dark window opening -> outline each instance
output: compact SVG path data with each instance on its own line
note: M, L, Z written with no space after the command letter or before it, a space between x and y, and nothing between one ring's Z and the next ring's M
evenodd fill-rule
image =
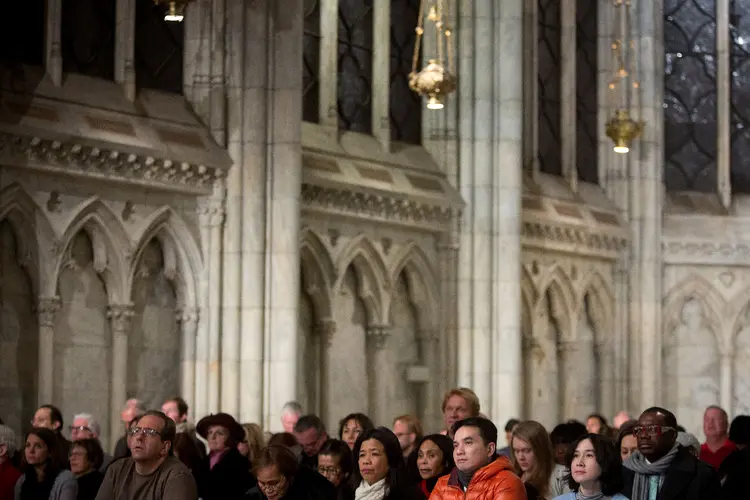
M61 48L64 72L75 73L97 78L114 80L114 62L116 18L116 0L62 0L62 11Z
M391 0L391 20L389 114L392 140L415 144L421 144L422 136L421 122L422 118L422 98L409 88L409 75L411 71L416 40L415 28L418 24L420 0Z
M576 58L576 160L578 178L583 181L597 184L599 179L598 170L598 22L598 2L589 0L577 0L576 9L576 41L577 45Z
M733 0L730 4L730 11L731 63L731 164L730 175L732 191L738 193L750 194L750 3L746 0Z
M320 27L320 0L307 0L303 3L305 7L304 16L303 62L303 120L316 123L320 121L320 89L319 85L321 36Z
M153 89L166 92L182 94L183 90L183 66L184 22L170 22L163 20L167 7L163 4L155 5L153 0L136 0L135 49L134 54L135 59L136 81L137 88Z
M0 16L0 61L4 66L24 64L35 66L42 66L44 57L45 23L45 0L23 0L21 1L9 1L3 2L2 12Z
M345 130L368 134L372 133L372 90L373 18L373 0L340 0L338 15L338 105L339 127Z
M562 160L560 130L561 112L561 37L560 0L538 0L538 126L538 158L541 172L554 175L562 175Z

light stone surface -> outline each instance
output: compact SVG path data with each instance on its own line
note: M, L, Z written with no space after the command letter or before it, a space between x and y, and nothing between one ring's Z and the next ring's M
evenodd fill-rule
M535 418L550 428L561 419L665 405L699 438L703 406L720 403L733 415L750 412L750 239L750 199L721 190L722 211L701 195L665 196L661 185L662 145L662 2L635 1L635 43L640 59L641 90L633 96L647 127L628 157L614 155L602 128L611 110L606 95L612 25L600 22L600 187L578 182L574 175L575 150L566 144L564 179L541 174L536 156L535 49L523 40L536 40L534 2L480 0L452 11L448 21L458 24L453 47L460 61L459 88L442 110L423 115L423 147L392 143L386 126L388 29L386 5L374 17L376 62L374 136L338 132L336 115L337 1L321 1L320 124L302 123L300 119L302 0L194 2L187 8L185 49L185 97L146 92L133 96L131 0L119 0L115 83L61 73L59 1L51 3L45 59L47 76L38 75L37 105L61 104L59 122L43 122L38 109L22 119L23 148L0 146L0 175L0 406L3 418L21 432L38 404L55 402L69 420L76 411L97 415L109 444L119 435L119 412L126 394L136 393L152 407L176 392L189 401L193 420L218 409L278 431L281 405L292 398L322 416L333 435L343 415L362 410L386 426L397 413L416 413L430 431L441 428L440 403L444 391L459 384L471 386L481 396L482 410L501 426L508 417ZM158 122L167 117L200 134L205 150L157 144L148 118L133 120L137 138L83 126L84 108L117 120L141 110ZM72 130L99 145L71 163L79 136L57 146L51 136ZM132 164L150 164L158 179L128 171L128 150L137 147ZM575 96L574 60L565 58L564 95ZM171 155L188 160L190 176L170 178ZM573 103L566 99L563 124L570 139L576 118ZM418 175L439 186L439 191L419 190L409 178ZM572 12L566 12L566 45L573 51ZM426 382L406 382L409 369L428 374ZM600 0L602 21L612 18L611 2ZM378 179L364 177L362 168L378 170ZM98 147L108 155L94 161Z

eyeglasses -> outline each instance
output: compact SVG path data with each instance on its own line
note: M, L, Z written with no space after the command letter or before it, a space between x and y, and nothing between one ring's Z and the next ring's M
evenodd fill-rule
M276 491L283 487L286 478L282 476L280 479L272 481L265 482L258 480L257 483L259 488L264 491Z
M131 437L135 437L139 435L143 435L144 437L148 437L161 436L160 432L154 429L149 428L133 427L126 432Z
M665 433L672 431L676 431L677 430L669 426L653 425L649 425L645 426L638 426L633 429L633 435L637 437L658 437Z
M337 476L341 474L341 469L336 467L318 467L318 472L322 475L326 475Z
M91 430L89 427L85 426L69 426L69 430L72 434L73 431L83 432L85 431L87 432L91 432Z

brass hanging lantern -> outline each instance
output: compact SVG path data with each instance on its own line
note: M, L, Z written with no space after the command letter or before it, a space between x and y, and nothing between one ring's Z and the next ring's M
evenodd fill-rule
M457 80L453 67L452 30L446 25L447 11L446 3L450 0L421 0L419 12L418 25L415 30L416 34L413 58L412 70L409 75L409 84L411 89L418 94L427 98L427 109L440 109L444 107L445 97L456 90ZM427 21L433 24L437 43L435 57L428 58L428 64L419 70L417 67L419 63L421 43L425 31L424 24L425 11L427 11Z
M170 22L182 22L184 19L185 6L192 0L179 0L175 1L167 0L154 0L154 5L166 4L168 8L164 18L165 21Z
M615 26L614 32L618 33L617 38L612 44L615 73L609 84L610 98L610 109L615 110L606 124L606 134L614 143L613 149L615 153L624 154L629 152L633 142L641 136L644 126L644 122L631 116L630 104L631 100L630 89L637 90L641 87L635 75L635 46L630 37L631 0L613 0L616 13L614 17Z

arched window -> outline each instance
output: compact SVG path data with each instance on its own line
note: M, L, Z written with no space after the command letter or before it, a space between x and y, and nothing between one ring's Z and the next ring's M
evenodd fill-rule
M409 74L412 68L413 55L416 38L415 28L418 24L420 0L391 0L391 19L389 113L391 130L391 140L420 145L422 136L421 123L422 103L420 97L409 88Z
M45 20L45 0L25 0L21 1L4 1L0 13L0 61L9 64L25 64L39 66L43 64Z
M583 181L598 184L598 138L599 134L598 115L598 21L598 2L590 0L577 0L576 5L576 127L576 161L578 178Z
M372 133L372 66L373 44L373 0L339 0L338 25L338 105L339 127L346 130L368 134Z
M665 66L664 99L665 163L664 180L668 190L677 191L689 190L694 191L715 192L717 187L717 129L716 0L664 0L664 32Z
M136 0L135 49L136 84L138 88L146 88L181 94L183 87L183 58L184 22L168 22L163 19L167 7L163 4L155 5L153 0Z
M561 139L560 134L561 108L561 21L560 0L538 0L538 17L537 21L538 31L538 121L537 125L538 137L538 161L542 172L554 175L562 175Z
M732 191L740 193L750 193L750 0L732 0L730 4L730 22L729 31L732 44L730 64L731 86L731 178Z
M62 0L62 9L61 48L64 72L76 73L98 78L114 80L114 62L116 19L116 0Z
M321 38L320 21L320 0L305 0L303 52L303 120L310 122L319 122L320 118L319 107L320 98L319 89L320 42Z

